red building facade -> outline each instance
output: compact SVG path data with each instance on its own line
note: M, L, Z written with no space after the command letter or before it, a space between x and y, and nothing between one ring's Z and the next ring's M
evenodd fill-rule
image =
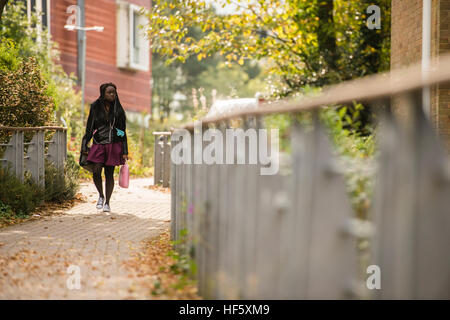
M151 0L128 0L124 1L112 0L85 0L84 8L85 16L85 26L104 26L103 32L87 31L85 82L85 102L91 104L99 95L99 87L101 83L112 82L117 85L119 97L124 108L128 111L143 112L151 112L151 57L148 42L143 36L137 36L137 25L145 22L145 17L137 15L141 7L149 9L151 5ZM71 23L70 17L74 11L70 12L70 6L77 5L77 0L47 0L49 15L49 27L53 40L57 42L61 51L60 62L67 73L73 73L78 76L78 65L77 32L65 29L64 26Z
M400 68L415 63L419 63L422 58L422 36L424 4L424 0L392 0L391 15L391 69ZM430 40L431 44L430 53L432 60L439 61L440 55L450 52L450 0L431 0L431 31ZM450 84L443 83L435 86L431 88L431 100L430 119L447 148L447 150L450 154ZM406 112L400 109L399 114Z

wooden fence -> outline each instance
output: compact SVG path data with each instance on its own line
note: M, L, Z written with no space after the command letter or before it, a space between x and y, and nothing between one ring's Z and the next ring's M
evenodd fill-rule
M0 144L0 146L5 149L0 160L0 165L5 168L10 167L15 174L23 181L25 171L29 171L33 179L42 186L44 186L45 180L45 158L54 163L57 168L64 169L64 163L67 157L67 128L46 126L47 127L0 127L0 130L13 132L8 144ZM31 142L24 142L24 132L29 131L35 132ZM44 141L44 137L45 131L55 131L52 140L48 141ZM45 153L47 143L49 153ZM23 153L27 145L28 146L26 154Z
M426 79L420 76L420 66L341 84L324 90L318 97L279 103L212 119L206 119L201 123L204 129L214 126L223 132L230 127L230 119L241 118L241 129L261 129L264 115L279 113L296 113L309 109L314 115L321 106L362 101L379 111L380 125L378 165L376 171L376 189L368 220L357 219L352 209L342 173L339 169L326 132L315 116L313 130L307 130L296 121L292 127L290 136L292 149L286 169L274 175L260 175L260 164L217 164L175 164L172 158L171 179L172 204L171 209L171 235L173 240L182 240L182 230L187 230L187 240L178 244L177 249L192 256L196 263L199 294L206 298L215 299L345 299L360 298L383 299L450 299L450 174L448 157L422 109L421 88L450 81L450 57L443 57ZM392 100L403 97L411 114L409 125L402 125L392 110ZM380 270L381 288L369 290L366 284L371 275L364 268L371 264ZM362 271L357 246L364 238L370 244L369 259ZM178 137L185 131L178 129L173 132L171 144L172 149L182 142ZM194 156L194 125L188 125L191 147L191 160ZM244 148L248 157L249 143L246 139Z

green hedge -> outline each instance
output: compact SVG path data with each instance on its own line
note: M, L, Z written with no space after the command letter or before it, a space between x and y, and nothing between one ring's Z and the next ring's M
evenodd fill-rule
M0 188L0 216L5 217L9 217L12 215L18 217L25 217L35 210L36 207L44 202L58 202L58 203L72 199L79 190L79 185L78 178L79 170L78 165L72 155L68 155L64 170L59 170L52 164L46 161L45 170L45 186L44 188L36 184L32 179L29 173L26 174L23 183L10 170L0 169L0 184L3 188Z
M0 184L3 188L0 188L0 202L2 206L1 214L9 211L5 207L9 207L15 215L21 217L29 215L36 207L43 202L44 196L44 190L39 186L27 175L22 183L19 178L16 177L14 173L7 169L1 168L0 171Z
M79 190L79 167L75 160L73 155L69 153L67 157L67 160L63 171L57 168L51 163L46 161L45 168L45 195L44 200L47 202L58 202L58 203L72 199Z

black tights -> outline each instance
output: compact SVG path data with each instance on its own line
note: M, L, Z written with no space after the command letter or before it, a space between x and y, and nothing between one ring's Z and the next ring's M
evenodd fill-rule
M109 201L111 197L114 187L114 166L105 166L105 179L106 199L105 203L109 205ZM102 172L103 164L99 163L95 163L93 173L93 180L96 187L99 193L100 197L101 197L105 198L103 192L102 182L102 178L101 174Z

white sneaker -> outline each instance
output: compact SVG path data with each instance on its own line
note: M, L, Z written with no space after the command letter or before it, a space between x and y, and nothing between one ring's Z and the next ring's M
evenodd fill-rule
M104 201L104 198L103 197L99 197L98 202L96 206L97 209L102 209Z
M103 207L103 212L110 212L110 208L108 204L105 204Z

